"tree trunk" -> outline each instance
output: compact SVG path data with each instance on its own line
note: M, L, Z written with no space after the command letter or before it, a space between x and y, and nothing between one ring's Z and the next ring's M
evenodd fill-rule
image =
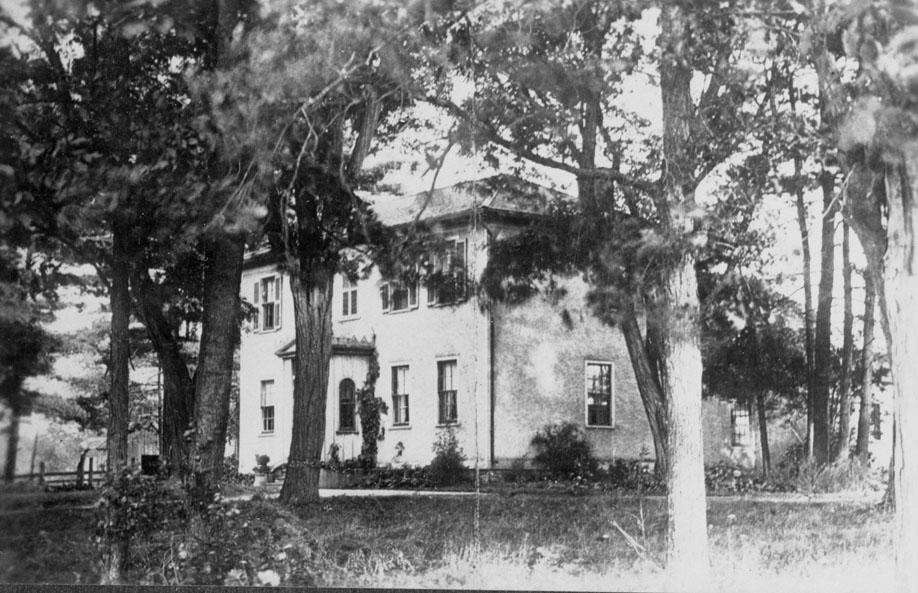
M862 375L861 380L860 408L858 417L857 436L855 450L855 455L861 463L866 465L869 460L870 418L871 399L873 376L873 341L875 320L876 294L874 283L869 272L864 274L865 289L863 338L864 342L861 354Z
M759 429L761 449L762 469L763 480L767 480L771 470L771 463L765 402L765 392L759 391L756 395L755 400Z
M839 418L838 433L834 453L835 460L840 461L849 457L850 451L850 407L851 379L854 353L853 336L852 287L852 270L850 258L850 230L848 222L843 221L843 245L842 249L843 259L844 310L843 327L843 343L841 377L839 392Z
M831 335L831 314L834 273L834 237L836 208L833 189L834 185L833 176L827 171L823 171L820 181L823 195L823 213L821 235L821 266L818 290L814 346L815 384L816 390L813 400L813 432L814 460L817 465L824 465L830 460L829 396L831 388L832 368Z
M240 308L240 285L245 243L243 237L219 231L207 239L205 249L204 293L201 340L198 363L194 380L195 397L194 406L194 439L192 453L192 477L191 500L193 506L200 511L212 500L217 490L222 471L233 369L233 359L239 336Z
M130 356L129 323L131 306L129 290L130 256L127 244L127 229L116 223L113 227L113 236L110 299L111 316L110 359L109 365L110 385L108 397L109 409L109 420L107 434L107 468L110 480L116 483L121 473L127 465L129 416L129 370ZM102 578L102 584L119 584L122 579L122 573L128 552L128 540L108 533ZM118 518L109 516L109 523L119 523ZM117 512L109 508L109 513Z
M161 422L162 446L161 455L165 467L169 472L176 471L183 477L189 468L189 440L186 434L194 415L194 384L173 328L163 312L163 304L158 286L151 281L145 270L135 270L132 281L137 311L143 322L152 345L156 352L163 380L162 418Z
M888 212L885 295L891 340L889 353L894 389L894 447L895 521L896 579L898 591L918 592L918 469L910 466L918 464L918 377L918 298L918 263L915 258L918 242L914 224L918 217L918 140L913 139L903 144L904 170L887 175L886 189Z
M804 300L804 322L807 381L807 436L806 451L808 459L813 457L813 420L815 407L813 398L816 392L815 381L814 348L814 323L812 285L812 258L810 247L807 215L802 186L796 193L797 219L801 237L803 264ZM795 171L799 185L802 166L799 159L795 159Z
M706 514L706 499L703 462L700 330L700 313L694 255L685 252L663 272L662 317L660 321L661 383L667 407L669 473L668 482L667 579L671 589L706 590L710 582L710 570ZM685 48L690 41L686 23L688 17L679 5L665 2L661 5L659 46L661 50L660 85L662 94L664 183L657 205L663 228L670 239L680 245L687 234L695 230L691 216L695 206L690 184L694 170L693 157L688 151L691 134L690 125L694 112L690 89L692 71L685 59Z
M655 456L655 474L662 479L666 478L669 464L666 449L667 430L665 404L658 377L651 363L637 320L632 303L619 321L619 327L624 337L642 402L648 421L653 441Z
M318 500L319 468L324 444L326 404L332 340L331 308L334 273L318 264L305 265L301 260L299 272L291 275L290 283L293 296L296 338L296 350L294 374L293 421L294 426L285 479L279 499L286 504L299 504Z
M21 413L18 406L12 405L10 411L10 423L8 429L7 446L7 450L4 473L4 481L8 483L12 483L15 477L17 457L19 441L19 434Z
M814 355L814 315L812 281L812 258L809 237L809 229L804 190L802 156L797 153L794 157L794 177L797 219L801 242L803 265L804 311L804 324L806 367L806 406L807 416L806 455L807 459L812 460L814 452L813 445L814 427L813 420L815 407L813 399L816 393ZM792 113L796 115L797 92L791 79L788 89L788 94Z

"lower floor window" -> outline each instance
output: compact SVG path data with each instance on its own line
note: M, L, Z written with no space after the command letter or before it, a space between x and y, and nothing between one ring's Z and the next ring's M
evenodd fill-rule
M392 367L392 389L393 409L394 413L393 424L398 425L404 425L408 424L410 420L409 411L409 397L407 384L408 368L410 368L406 365Z
M273 405L269 406L261 406L262 422L262 432L270 433L274 432L275 414L275 409Z
M612 411L612 363L596 362L587 362L586 367L586 402L587 426L612 426L613 422Z
M354 382L351 379L347 378L341 381L339 385L339 430L343 432L356 432L356 394Z
M456 360L438 361L438 399L439 403L438 408L438 423L443 424L454 423L458 421L456 380Z
M275 424L275 412L273 392L274 384L274 380L261 381L260 388L262 427L262 432L269 433L274 432Z
M739 408L735 408L731 413L732 439L733 446L740 446L745 447L751 445L750 422L748 410Z

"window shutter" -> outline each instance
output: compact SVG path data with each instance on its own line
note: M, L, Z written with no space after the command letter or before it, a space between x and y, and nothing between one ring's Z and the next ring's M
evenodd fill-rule
M259 329L259 318L260 314L259 305L259 293L260 283L256 281L254 284L254 289L253 293L254 297L255 312L254 319L254 329L257 330Z
M468 241L465 239L457 242L456 247L456 267L457 299L465 299L467 296L467 251Z
M275 288L275 302L274 306L275 310L275 328L281 328L281 306L282 284L282 276L278 275L276 279Z
M381 303L383 312L388 311L390 306L389 299L388 283L384 283L380 288Z

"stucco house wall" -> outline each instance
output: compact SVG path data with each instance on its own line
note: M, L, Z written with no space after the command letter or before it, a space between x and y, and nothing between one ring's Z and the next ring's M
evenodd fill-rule
M584 299L587 288L581 278L572 278L563 283L566 294L556 302L549 302L547 297L537 296L518 306L497 305L495 309L495 456L499 467L508 467L516 460L529 461L534 453L530 446L531 438L546 424L570 420L582 427L598 459L607 463L616 458L640 458L643 451L653 458L653 444L624 341L619 331L599 322L587 308ZM588 427L586 419L585 365L587 361L612 363L613 426L609 427ZM562 321L562 311L568 312L569 325Z

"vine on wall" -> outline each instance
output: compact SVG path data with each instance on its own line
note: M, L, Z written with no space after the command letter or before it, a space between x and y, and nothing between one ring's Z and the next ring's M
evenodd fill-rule
M362 436L362 444L360 458L361 464L366 470L375 467L377 462L378 442L384 440L385 434L380 415L388 413L388 407L385 401L375 395L375 386L380 374L380 368L378 360L378 353L375 347L370 358L365 384L357 393Z

